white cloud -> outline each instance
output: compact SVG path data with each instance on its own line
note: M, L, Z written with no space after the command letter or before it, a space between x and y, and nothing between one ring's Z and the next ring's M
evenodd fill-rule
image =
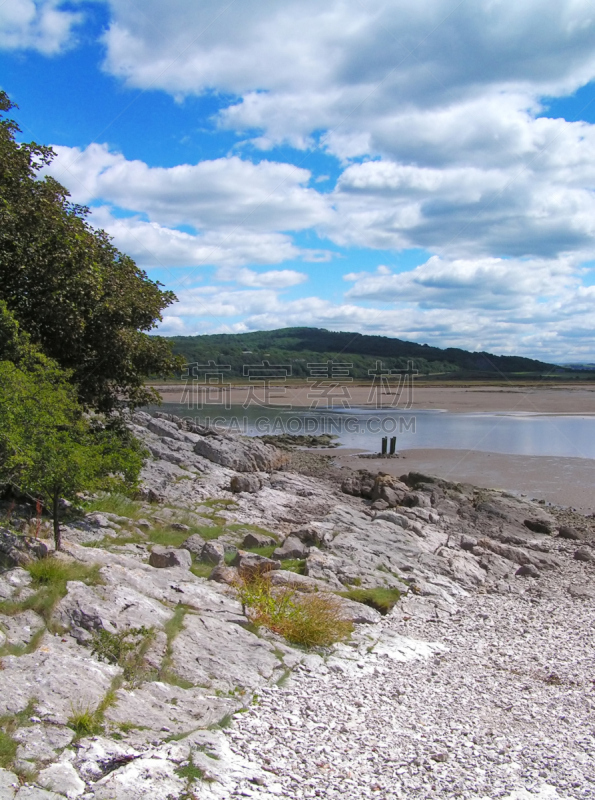
M34 49L46 55L52 55L60 52L72 42L73 29L82 19L82 14L65 8L66 4L60 0L8 0L0 5L0 49L13 50Z
M304 273L293 270L271 270L260 273L246 268L240 269L231 269L223 268L217 271L217 279L223 281L232 281L242 286L258 288L264 288L283 289L298 285L308 280L308 276Z

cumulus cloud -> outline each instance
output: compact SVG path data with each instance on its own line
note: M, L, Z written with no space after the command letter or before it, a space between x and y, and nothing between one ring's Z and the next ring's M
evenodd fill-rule
M9 0L0 5L0 49L11 50L20 50L29 49L36 50L46 55L53 55L60 52L71 43L74 28L82 19L82 14L68 9L62 0Z

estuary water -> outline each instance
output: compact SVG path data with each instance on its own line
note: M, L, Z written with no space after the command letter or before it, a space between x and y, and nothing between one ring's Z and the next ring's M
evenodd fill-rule
M397 451L425 448L454 449L532 456L556 456L595 459L595 416L574 416L519 413L453 413L437 410L414 410L357 408L325 410L311 410L299 407L289 410L251 405L247 407L210 405L198 410L174 403L163 403L159 410L191 419L200 424L216 424L247 435L281 434L285 433L318 435L327 433L335 435L340 446L376 453L380 451L382 438L396 436Z

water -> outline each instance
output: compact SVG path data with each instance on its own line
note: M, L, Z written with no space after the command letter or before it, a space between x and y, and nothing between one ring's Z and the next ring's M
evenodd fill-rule
M299 409L286 412L254 406L232 406L227 410L220 406L207 406L201 411L189 411L187 407L173 403L164 403L159 410L183 417L190 417L200 423L209 422L228 426L233 430L250 435L291 433L304 434L335 433L341 446L379 453L383 436L397 436L398 451L422 448L455 449L524 455L561 456L595 459L595 416L572 416L504 413L481 413L465 414L431 410L401 411L397 409L380 409L356 408L330 411Z

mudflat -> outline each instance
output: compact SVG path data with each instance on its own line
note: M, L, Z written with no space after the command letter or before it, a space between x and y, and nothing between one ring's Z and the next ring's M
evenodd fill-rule
M595 384L576 386L568 384L491 386L487 385L454 386L426 386L414 383L412 389L405 387L399 392L380 392L367 386L344 384L345 389L328 395L328 404L330 408L334 396L336 405L340 408L342 399L356 407L387 407L419 409L443 409L454 413L489 412L506 412L556 414L595 414ZM327 402L312 383L286 385L282 387L272 386L266 398L271 407L289 404L297 408L327 408ZM229 400L234 405L241 405L249 401L251 395L260 400L264 400L264 389L256 384L254 386L240 385L229 387ZM164 401L170 403L183 402L184 387L180 385L155 385Z

